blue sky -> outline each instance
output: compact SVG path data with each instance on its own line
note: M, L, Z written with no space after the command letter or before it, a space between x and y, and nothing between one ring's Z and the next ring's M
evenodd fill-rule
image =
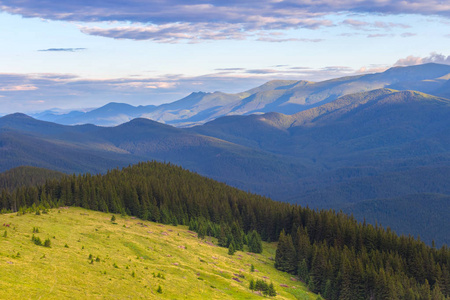
M231 93L243 91L273 79L288 79L318 81L337 77L382 71L393 66L433 62L450 64L450 2L429 0L386 1L382 0L351 1L347 0L315 0L291 1L273 0L227 1L195 0L191 1L169 0L165 1L133 0L48 1L42 0L0 0L0 115L18 111L28 113L54 108L69 109L97 107L113 101L140 105L157 104L177 100L195 91L212 92L218 90Z

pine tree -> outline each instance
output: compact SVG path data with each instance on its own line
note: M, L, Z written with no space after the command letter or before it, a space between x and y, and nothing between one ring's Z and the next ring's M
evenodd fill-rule
M315 281L313 276L310 276L310 279L308 285L308 289L313 292L317 291L316 290L316 287L314 283L314 281Z
M325 284L325 287L323 293L323 297L326 299L331 299L332 293L332 284L330 279L328 279Z
M304 258L308 263L311 249L311 245L309 237L306 228L298 228L296 235L296 242L297 258L300 263Z
M254 230L250 234L248 243L249 251L255 253L262 253L262 243L260 235Z
M206 235L206 227L203 222L200 222L198 226L198 231L197 229L198 235L198 237L202 239L204 239Z
M430 288L428 280L425 279L425 280L424 284L421 285L419 289L419 293L420 297L421 300L430 300L431 298Z
M441 291L438 283L436 283L433 287L431 294L431 300L440 300L445 299L445 298Z
M227 236L224 227L226 225L221 225L220 227L220 231L218 239L218 242L219 246L223 247L227 247Z
M255 290L255 283L253 279L250 280L249 289L251 290Z
M267 295L270 296L275 297L277 294L274 287L273 283L271 282L269 286L267 291Z
M230 244L228 250L228 255L234 255L234 254L236 251L234 247L234 242L233 242L231 243Z
M280 234L278 245L276 252L275 259L275 267L279 270L284 271L290 273L294 273L297 271L296 258L296 252L292 241L292 237L289 235L285 235L284 229Z
M309 281L309 276L308 267L305 259L303 259L300 263L298 269L298 277L303 281L306 283L310 282Z

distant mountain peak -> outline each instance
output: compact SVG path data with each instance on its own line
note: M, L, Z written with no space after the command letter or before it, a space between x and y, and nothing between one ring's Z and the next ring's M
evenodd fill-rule
M211 94L208 92L199 91L197 92L193 92L186 97L192 96L196 96L203 95Z
M23 113L12 113L14 114L9 114L2 117L2 119L35 119Z
M109 107L122 107L124 106L129 107L133 107L135 106L126 103L114 102L110 102L105 105L101 107L104 107L102 108Z
M396 75L400 73L407 73L416 75L419 78L425 78L430 77L435 78L443 76L450 73L450 65L441 64L433 63L428 63L424 64L408 66L394 66L379 74L394 74ZM401 79L403 78L398 78Z

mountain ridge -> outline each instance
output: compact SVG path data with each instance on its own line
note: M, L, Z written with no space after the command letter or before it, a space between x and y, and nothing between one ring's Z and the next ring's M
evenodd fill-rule
M143 117L180 127L189 127L205 123L220 117L230 115L238 115L261 114L271 112L277 112L290 115L331 102L342 96L384 88L399 90L413 90L443 97L450 97L450 66L433 63L404 67L394 67L379 73L342 77L318 82L289 80L272 80L258 87L236 94L231 94L220 92L194 92L179 100L157 106L150 105L137 107L126 104L112 103L85 113L81 112L73 112L57 116L53 114L34 114L36 118L68 125L91 123L104 126L114 126L138 117ZM115 106L121 109L111 109Z

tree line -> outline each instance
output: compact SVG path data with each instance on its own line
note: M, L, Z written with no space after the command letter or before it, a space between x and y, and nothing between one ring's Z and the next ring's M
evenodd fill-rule
M265 197L245 192L185 170L177 166L155 162L146 162L96 175L89 174L66 176L57 180L47 180L45 184L18 188L12 192L2 190L0 198L0 209L4 212L23 212L38 207L78 206L94 210L132 215L147 220L169 224L180 224L187 225L201 236L209 235L218 238L220 246L242 249L244 243L259 250L258 241L279 241L274 264L280 270L294 274L307 283L312 291L320 293L327 299L444 299L450 295L450 249L446 246L437 249L409 236L399 236L390 230L379 226L357 222L353 217L330 210L314 210L296 205L278 202Z

